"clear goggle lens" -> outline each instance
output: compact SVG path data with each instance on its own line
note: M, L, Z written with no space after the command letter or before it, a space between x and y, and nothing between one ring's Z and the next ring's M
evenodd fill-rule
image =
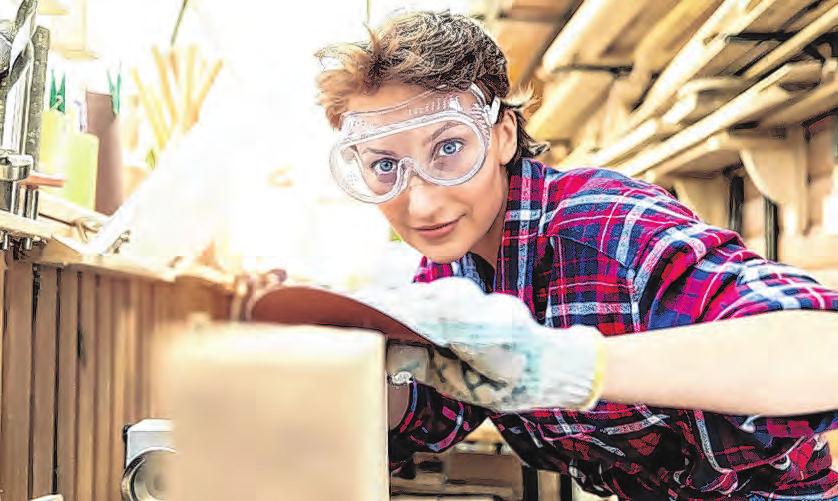
M358 200L371 203L381 203L394 197L405 189L413 172L429 183L445 186L452 186L463 183L475 175L483 165L490 139L490 126L497 114L497 103L490 109L483 103L482 96L476 88L470 93L440 97L425 95L409 102L384 111L352 114L344 124L344 137L333 149L330 162L333 176L343 190Z
M454 119L443 119L372 139L338 147L333 154L332 164L334 177L346 191L357 198L369 202L382 201L393 197L404 188L412 170L428 182L445 186L460 184L470 178L481 166L485 158L486 145L482 136L466 121Z

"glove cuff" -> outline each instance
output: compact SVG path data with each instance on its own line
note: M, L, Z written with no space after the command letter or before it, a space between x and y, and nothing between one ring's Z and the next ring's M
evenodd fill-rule
M596 328L577 326L566 329L542 328L537 333L543 340L545 348L542 370L541 390L545 402L556 402L556 407L584 411L592 409L600 400L603 388L604 356L604 337Z

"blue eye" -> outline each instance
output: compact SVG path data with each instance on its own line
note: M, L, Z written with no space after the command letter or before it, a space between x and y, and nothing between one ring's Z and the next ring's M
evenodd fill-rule
M463 149L464 145L462 141L458 140L449 140L442 143L438 150L439 154L442 156L451 156L457 153Z
M372 163L371 167L377 175L384 175L392 173L396 168L397 163L390 159L385 158Z

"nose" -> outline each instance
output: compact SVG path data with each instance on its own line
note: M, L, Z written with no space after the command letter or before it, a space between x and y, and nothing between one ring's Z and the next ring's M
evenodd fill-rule
M434 215L442 205L440 194L441 187L435 185L426 181L419 176L413 173L408 182L405 195L408 197L408 210L410 215L413 220L434 220Z

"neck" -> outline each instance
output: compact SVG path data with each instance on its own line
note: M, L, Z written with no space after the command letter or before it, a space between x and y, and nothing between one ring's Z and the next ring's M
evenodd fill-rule
M505 219L509 187L507 182L504 191L503 203L495 219L486 235L470 250L488 262L495 269L501 244Z

